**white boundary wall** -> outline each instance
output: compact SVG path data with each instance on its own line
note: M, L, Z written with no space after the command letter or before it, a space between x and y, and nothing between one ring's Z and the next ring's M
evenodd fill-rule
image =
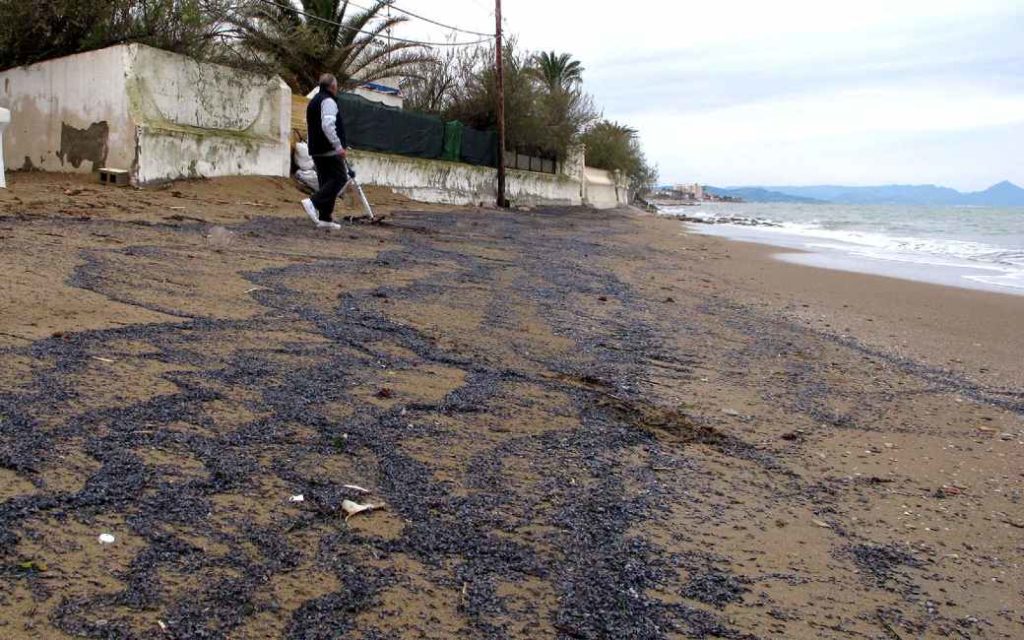
M628 205L628 187L621 178L605 170L596 169L586 166L583 171L583 181L586 204L597 209L605 209Z
M0 188L6 188L6 184L5 165L2 151L3 145L4 132L10 121L10 111L4 108L0 108Z
M361 183L384 186L418 201L425 202L461 205L494 205L496 197L497 171L493 168L436 160L428 160L356 150L349 157ZM580 182L567 176L510 170L506 174L506 196L515 206L534 206L543 205L580 206L583 202Z
M291 92L279 78L270 79L217 65L200 63L183 56L132 43L66 57L0 72L0 106L11 109L12 120L3 152L7 165L13 169L38 169L62 172L93 172L102 166L130 170L134 185L185 177L232 175L288 175Z
M461 205L493 205L496 200L497 171L493 168L436 160L429 160L355 150L350 153L350 160L360 182L386 187L421 202ZM514 206L590 206L601 209L628 205L628 187L607 171L585 167L580 159L571 157L556 175L508 169L506 176L506 196Z

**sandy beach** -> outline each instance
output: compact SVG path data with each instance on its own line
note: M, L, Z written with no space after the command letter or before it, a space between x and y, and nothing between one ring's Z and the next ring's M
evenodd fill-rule
M771 257L779 249L692 234L679 222L629 210L544 209L514 212L421 205L379 190L369 196L389 217L384 225L347 224L339 234L314 230L296 204L300 192L286 179L240 178L177 183L146 190L104 188L80 177L15 173L0 202L0 555L0 636L12 638L925 638L1018 638L1024 635L1024 504L1024 298L795 265ZM348 517L352 502L375 507Z

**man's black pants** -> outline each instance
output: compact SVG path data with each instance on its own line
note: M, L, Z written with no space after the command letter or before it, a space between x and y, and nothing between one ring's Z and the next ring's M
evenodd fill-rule
M312 158L314 163L320 189L311 198L312 202L318 213L321 221L332 221L333 212L338 195L346 184L348 177L342 158L336 155Z

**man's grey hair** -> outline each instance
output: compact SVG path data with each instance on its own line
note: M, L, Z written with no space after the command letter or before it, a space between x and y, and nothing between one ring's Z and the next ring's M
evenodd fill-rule
M336 78L333 74L325 73L320 76L319 82L319 86L325 88L329 87L337 82Z

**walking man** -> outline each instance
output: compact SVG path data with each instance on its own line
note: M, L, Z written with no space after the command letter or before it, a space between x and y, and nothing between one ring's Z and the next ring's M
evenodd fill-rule
M333 212L338 195L344 187L348 179L344 158L347 154L345 133L337 102L338 82L334 75L325 74L320 77L318 94L309 102L306 114L309 152L313 160L318 180L319 189L311 198L303 200L301 204L306 213L319 228L340 229L340 225L333 221Z

